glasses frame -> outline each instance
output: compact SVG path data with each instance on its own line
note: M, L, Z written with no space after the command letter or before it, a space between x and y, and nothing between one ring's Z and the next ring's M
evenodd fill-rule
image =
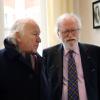
M60 30L60 32L63 34L73 33L73 34L81 30L78 28L76 29L69 29L71 30L68 29L64 31L61 32Z

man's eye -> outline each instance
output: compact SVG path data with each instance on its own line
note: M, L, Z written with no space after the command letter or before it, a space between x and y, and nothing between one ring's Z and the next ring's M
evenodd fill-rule
M37 35L37 33L32 33L33 35Z
M38 36L40 34L34 33L33 34L34 36Z

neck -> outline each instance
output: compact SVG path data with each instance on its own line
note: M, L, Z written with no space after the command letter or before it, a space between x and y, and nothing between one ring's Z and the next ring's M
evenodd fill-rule
M78 42L73 43L75 44L65 44L63 43L64 48L70 50L74 50L74 49L78 44Z

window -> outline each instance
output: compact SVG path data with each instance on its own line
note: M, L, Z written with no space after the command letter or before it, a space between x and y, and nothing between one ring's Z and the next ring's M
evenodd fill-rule
M4 25L6 36L8 32L9 34L9 30L12 24L16 19L25 17L29 17L35 19L40 25L40 4L39 0L4 0Z
M41 15L40 4L40 0L4 0L4 29L5 37L9 34L9 30L11 26L16 19L27 17L33 18L36 22L37 20L37 22L41 27L40 23L41 25ZM42 47L42 46L40 43L39 50L38 49L39 53L41 53Z

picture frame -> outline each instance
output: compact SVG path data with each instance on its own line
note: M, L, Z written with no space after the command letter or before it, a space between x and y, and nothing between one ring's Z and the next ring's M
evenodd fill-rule
M96 1L92 3L93 16L93 28L100 28L100 0L98 1Z

